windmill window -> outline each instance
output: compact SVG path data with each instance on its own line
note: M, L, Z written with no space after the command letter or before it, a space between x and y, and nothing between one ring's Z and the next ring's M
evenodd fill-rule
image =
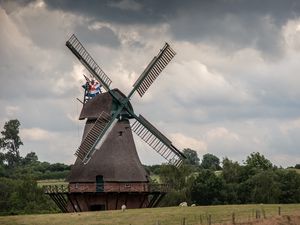
M78 189L78 183L75 183L75 189Z

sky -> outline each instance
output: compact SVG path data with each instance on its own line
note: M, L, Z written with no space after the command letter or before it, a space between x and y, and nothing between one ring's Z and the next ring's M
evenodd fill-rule
M172 141L178 149L190 148L197 151L199 158L208 152L217 156L222 160L225 156L241 163L253 152L259 152L264 155L276 165L286 167L300 163L300 62L300 2L295 0L251 0L189 0L185 1L135 0L88 1L58 0L0 0L0 127L7 121L16 118L21 122L20 135L24 145L19 149L23 156L32 151L36 152L41 161L71 163L75 161L74 153L79 146L85 121L77 120L82 106L75 98L82 98L83 92L81 86L84 82L83 74L88 73L77 59L64 44L74 33L112 81L111 88L118 88L126 94L131 90L133 84L147 65L167 41L177 54L142 98L135 94L131 100L135 112L144 116ZM144 164L155 164L165 162L162 158L136 136L134 136L139 155Z

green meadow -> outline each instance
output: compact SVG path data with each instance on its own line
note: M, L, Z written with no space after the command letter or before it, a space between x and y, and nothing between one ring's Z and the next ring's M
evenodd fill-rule
M103 211L65 214L51 214L29 215L8 216L0 217L0 225L47 225L51 224L56 225L97 225L130 225L154 225L158 224L163 225L179 225L184 223L189 225L208 224L209 217L212 224L221 223L231 223L233 215L236 222L243 222L255 220L257 215L261 218L270 218L278 215L279 208L280 206L281 215L292 215L300 212L300 204L288 204L284 205L272 204L265 205L261 204L257 205L234 205L212 206L182 207L172 207L143 209L129 209L124 212L120 210L110 211Z

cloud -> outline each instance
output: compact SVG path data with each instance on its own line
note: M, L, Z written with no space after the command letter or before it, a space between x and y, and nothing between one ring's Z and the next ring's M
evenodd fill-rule
M75 28L74 33L79 34L78 37L79 35L80 40L85 40L83 41L90 44L94 44L101 45L111 47L119 47L120 45L120 41L118 36L111 26L103 25L99 26L99 22L95 24L90 24L92 25L88 26L85 24L79 25Z
M1 5L5 10L8 14L9 14L17 10L21 7L23 7L31 3L32 2L36 1L34 0L20 0L16 1L6 0L1 0Z
M5 109L7 116L15 116L19 111L20 113L20 107L16 106L6 106Z
M170 135L171 139L174 140L174 144L180 148L181 150L185 148L190 148L197 151L200 154L205 154L205 153L207 150L207 144L204 142L200 140L190 137L183 135L185 134L178 133L174 133Z
M299 61L300 53L299 34L300 26L299 3L294 1L193 1L135 1L131 0L104 1L48 1L0 1L0 80L0 120L1 124L10 119L18 118L21 122L21 128L25 131L23 151L36 151L41 159L46 160L70 162L74 160L73 152L78 147L81 137L84 121L77 121L81 106L75 98L82 98L83 73L88 73L81 64L65 46L65 42L74 32L96 61L112 80L112 87L121 89L126 94L132 89L132 85L166 40L178 54L157 79L142 98L134 95L131 101L136 113L141 113L178 146L196 148L200 155L207 152L241 161L253 151L259 151L278 164L290 165L295 164L299 157L299 98ZM160 156L136 139L137 147L143 161L147 163L158 163L163 161Z
M208 132L205 136L206 140L209 142L213 142L218 141L224 139L232 140L235 141L239 141L239 137L236 133L228 131L226 128L222 127L218 127L208 131Z
M36 127L32 128L20 129L20 136L24 144L20 149L20 153L24 156L28 153L32 151L36 152L38 156L40 161L45 161L54 163L55 162L62 162L70 164L75 162L75 158L74 154L77 147L79 146L81 138L79 133L73 132L54 132L43 129Z
M141 4L133 0L122 0L118 2L114 1L108 3L109 6L118 8L122 10L135 11L141 10L142 6Z
M300 129L300 118L299 118L292 120L284 122L285 123L280 124L279 129L280 127L281 132L286 135L289 135L290 131L291 133L294 132L296 130Z
M210 44L216 45L228 51L234 51L249 47L257 49L262 52L265 57L273 59L279 57L283 54L283 39L280 32L281 28L287 21L300 15L300 4L292 0L286 1L284 4L281 0L271 1L253 1L249 2L240 0L236 1L226 1L222 0L212 1L198 1L194 0L184 1L141 1L137 2L132 0L114 1L105 2L91 1L87 5L85 1L62 1L52 0L45 2L50 9L59 10L89 17L96 21L109 22L126 26L129 25L141 25L146 24L152 26L164 23L168 23L174 39L196 43L203 42Z
M17 15L8 16L0 7L1 26L4 28L0 30L1 51L0 57L1 63L0 71L2 79L6 81L0 83L0 90L1 98L9 99L16 98L41 98L54 95L61 96L62 93L55 92L52 91L52 87L58 84L62 74L60 73L66 73L71 70L65 67L65 62L61 59L65 58L65 53L54 48L51 51L38 47L34 41L19 28L24 26L13 19L21 20L22 12L27 11L25 15L31 12L25 9ZM63 93L68 94L76 92L71 85L71 88L66 88L70 91ZM11 87L17 87L13 95L7 93L11 93ZM27 24L27 26L34 27L34 24Z
M300 48L300 20L299 18L297 19L289 20L283 27L283 33L286 45L287 45L289 50L299 52Z
M192 102L203 104L213 104L217 102L240 103L244 103L251 100L251 96L249 96L239 84L225 79L227 78L223 75L213 71L209 71L208 67L200 62L195 60L192 61L182 62L178 64L173 65L170 69L172 73L178 74L177 78L183 81L180 85L183 91L175 93L174 97L179 101L185 104L189 104ZM189 79L184 80L184 76L188 75Z
M52 139L55 137L58 138L58 137L55 133L44 130L40 128L32 128L28 129L20 129L20 137L26 141L42 141Z

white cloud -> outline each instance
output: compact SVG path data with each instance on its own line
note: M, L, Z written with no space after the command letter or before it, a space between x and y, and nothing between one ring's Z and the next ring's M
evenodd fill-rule
M297 19L288 21L288 23L282 28L283 34L285 41L286 46L287 46L289 51L299 51L300 49L300 20L298 17Z
M297 118L297 119L286 121L280 124L279 127L279 128L284 135L289 135L290 132L294 132L296 130L300 130L300 118Z
M184 102L191 104L193 102L197 104L203 103L204 104L215 104L221 102L225 102L238 104L252 101L252 98L242 86L237 82L227 80L225 76L215 71L210 71L207 66L200 62L195 60L190 61L183 61L179 63L174 64L169 68L170 72L176 78L172 80L171 87L178 86L180 89L180 91L175 93L176 97L180 99Z
M234 133L235 132L230 132L230 131L223 127L218 127L208 131L205 136L205 138L208 142L217 141L224 139L235 141L239 141L239 137L238 134Z
M204 141L200 140L190 137L183 135L185 134L179 133L174 133L170 134L171 139L174 140L174 145L178 146L179 149L190 148L197 151L199 155L200 154L205 154L207 150L207 145Z
M16 106L6 106L5 109L7 116L12 117L12 116L16 116L17 113L20 112L20 107Z
M59 136L55 133L39 128L30 128L26 129L20 129L20 137L26 141L42 141L52 139L55 137L59 138L57 137Z
M16 117L21 121L21 134L24 141L24 151L36 151L41 159L71 163L74 159L73 153L80 141L83 123L77 121L80 110L80 104L74 102L76 97L81 98L84 68L65 46L65 42L78 27L87 28L84 35L78 30L79 34L91 40L81 40L89 52L113 81L112 86L118 88L126 94L131 90L133 83L167 40L178 54L152 85L141 100L137 95L132 101L135 111L144 115L164 133L169 135L177 147L181 149L189 147L198 151L199 155L209 152L221 157L226 156L240 161L253 151L261 151L277 163L284 161L285 166L299 159L299 144L300 125L299 118L300 80L299 73L300 41L299 34L300 20L296 17L277 28L269 16L256 19L264 24L256 29L250 28L258 34L247 33L247 37L236 36L226 33L225 41L232 37L230 44L235 45L234 41L240 42L229 50L215 40L204 41L200 38L193 42L179 38L172 30L174 25L167 19L155 24L130 24L107 20L99 20L95 18L48 8L42 0L19 8L17 4L11 3L9 13L0 7L0 75L0 107L4 110L0 111L0 120L3 124L8 119ZM283 54L275 58L267 58L264 51L275 52L270 49L259 48L259 45L274 46L267 43L270 39L267 33L279 35L278 45L284 39ZM136 139L139 154L145 163L156 163L164 161L159 155ZM109 29L119 40L119 46L101 44L101 33L104 28ZM114 8L136 12L141 9L141 5L135 1L126 0L115 3ZM234 22L227 32L245 31L246 27L241 27L245 22L239 23L237 16L227 16L225 23ZM216 29L224 24L214 19ZM260 35L261 28L266 28L266 32ZM17 87L16 93L10 91Z

